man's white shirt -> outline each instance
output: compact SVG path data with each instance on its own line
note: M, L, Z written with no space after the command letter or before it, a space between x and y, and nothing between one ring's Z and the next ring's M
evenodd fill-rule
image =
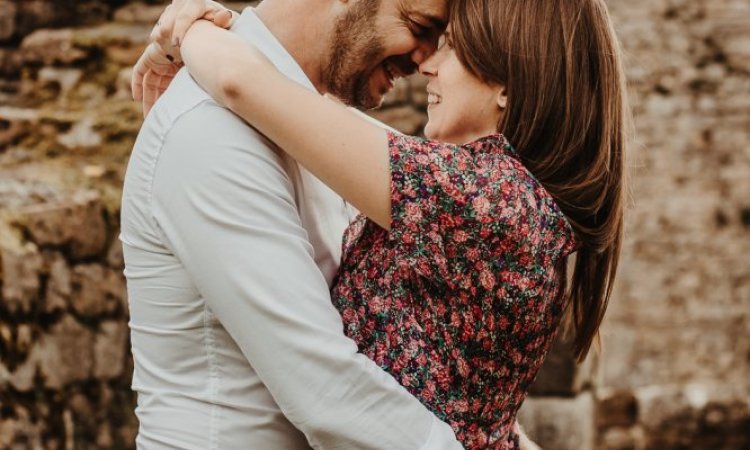
M138 394L137 416L140 422L137 448L222 449L461 449L450 428L433 415L390 376L357 351L356 344L344 336L340 317L330 301L329 287L339 263L342 233L353 213L336 194L274 147L272 143L207 95L183 69L150 113L136 141L126 176L121 212L121 235L126 263L134 369L133 388ZM232 30L261 50L281 72L310 89L314 89L304 72L253 12L247 8Z

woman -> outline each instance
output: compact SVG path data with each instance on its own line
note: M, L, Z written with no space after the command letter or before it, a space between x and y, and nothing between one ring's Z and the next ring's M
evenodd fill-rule
M182 56L193 77L213 96L266 135L363 213L346 231L344 255L332 297L343 318L347 332L368 355L453 428L466 448L518 449L518 438L513 426L517 412L569 307L575 332L575 354L583 360L596 337L612 290L622 238L624 167L627 110L620 52L603 0L454 0L451 4L451 21L438 51L419 67L428 80L429 101L426 139L396 134L364 121L336 103L305 90L279 74L260 53L230 33L205 22L195 23L181 41ZM572 277L567 277L568 256L576 254ZM250 73L252 83L242 81Z

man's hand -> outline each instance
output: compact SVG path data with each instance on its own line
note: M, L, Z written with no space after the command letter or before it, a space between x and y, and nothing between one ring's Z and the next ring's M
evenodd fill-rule
M166 89L182 65L180 46L188 29L195 21L203 19L208 20L223 28L229 28L235 20L235 14L217 2L209 0L175 0L165 9L151 34L151 43L146 49L134 67L131 82L132 95L135 101L142 101L144 117L148 114L151 108Z

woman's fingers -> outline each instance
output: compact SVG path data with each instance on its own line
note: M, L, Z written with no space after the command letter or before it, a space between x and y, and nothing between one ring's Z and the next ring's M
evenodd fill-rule
M165 57L156 43L152 43L145 50L134 67L131 79L131 86L133 97L135 101L142 101L144 104L144 112L146 112L166 88L179 70L180 66L170 61Z
M144 61L146 57L146 53L144 52L136 63L133 69L131 77L131 91L134 101L141 101L143 98L143 82L145 75L148 71L148 68Z
M151 41L156 43L165 57L172 62L179 63L181 59L179 48L172 45L172 40L174 24L179 10L179 4L176 3L169 6L162 14L151 35Z
M222 28L227 29L232 26L233 20L233 15L232 11L227 9L223 9L223 10L216 12L213 19L214 24Z
M165 92L172 80L174 75L162 75L149 70L144 77L143 85L144 89L143 100L143 112L145 117L161 95Z
M219 27L228 28L233 24L234 17L231 11L226 9L219 3L209 0L174 0L161 15L151 34L152 43L146 49L134 67L131 83L133 99L144 103L145 113L166 88L182 64L182 59L179 46L187 31L194 22L201 19L211 20Z
M180 46L189 27L196 21L202 18L207 12L212 10L212 5L204 0L186 0L182 7L177 14L175 19L174 28L172 32L171 42L174 47L178 47Z

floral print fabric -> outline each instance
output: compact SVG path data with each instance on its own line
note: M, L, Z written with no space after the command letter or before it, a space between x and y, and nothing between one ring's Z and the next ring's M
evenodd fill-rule
M361 216L345 232L342 264L333 292L333 301L343 317L345 332L357 342L360 350L393 376L440 418L450 424L466 449L518 449L518 438L513 430L516 413L546 355L559 324L565 306L560 294L566 258L577 246L572 229L553 199L521 163L503 135L491 135L461 147L390 133L388 137L391 166L392 223L390 233Z

